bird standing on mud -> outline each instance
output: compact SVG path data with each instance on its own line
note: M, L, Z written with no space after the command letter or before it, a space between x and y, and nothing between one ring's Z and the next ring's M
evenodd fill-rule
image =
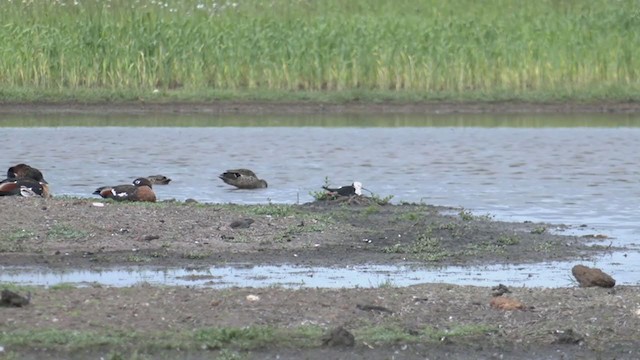
M112 199L119 201L131 201L156 202L156 196L152 188L151 182L146 178L138 178L133 181L133 184L128 184L113 186L105 186L97 188L93 193L102 197Z
M268 186L266 181L258 178L256 174L252 171L248 169L231 169L233 170L228 170L220 175L219 176L225 183L236 187L240 189L250 189L267 188Z

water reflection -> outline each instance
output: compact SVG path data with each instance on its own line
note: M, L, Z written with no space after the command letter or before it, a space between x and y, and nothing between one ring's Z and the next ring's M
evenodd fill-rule
M36 114L17 115L13 114L0 114L0 127L114 127L242 127L391 127L516 127L520 128L597 127L640 127L640 117L634 114L467 114L355 114L333 115L312 114L298 115L225 115L191 114L187 115L165 114L117 115L48 114L44 115Z

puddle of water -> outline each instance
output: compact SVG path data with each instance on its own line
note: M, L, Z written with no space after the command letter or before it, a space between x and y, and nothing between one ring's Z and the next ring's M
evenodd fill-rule
M597 266L613 276L618 285L640 285L640 280L635 276L640 270L640 252L615 252L589 261L549 262L534 264L504 265L494 265L475 267L454 266L439 268L421 268L410 266L372 265L350 266L342 268L334 267L266 266L251 266L241 265L198 269L137 267L90 270L53 271L46 268L1 267L0 283L13 283L22 285L51 286L64 283L79 286L89 286L93 284L116 287L125 287L143 283L167 286L192 286L213 288L282 286L289 288L367 288L387 285L406 286L424 283L448 283L460 285L494 286L500 283L510 286L525 287L546 287L551 288L566 287L575 285L570 269L579 262L589 266Z

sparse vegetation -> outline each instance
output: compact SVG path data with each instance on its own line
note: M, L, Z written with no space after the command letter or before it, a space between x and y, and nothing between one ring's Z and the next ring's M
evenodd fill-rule
M49 229L47 233L47 237L52 240L61 239L79 239L87 236L87 232L82 230L76 229L69 225L63 224L56 224Z

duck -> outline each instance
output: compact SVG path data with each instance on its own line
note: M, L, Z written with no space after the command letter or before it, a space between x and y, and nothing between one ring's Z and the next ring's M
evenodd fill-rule
M169 178L163 175L151 175L146 177L153 185L167 185L172 179Z
M141 177L135 179L132 184L126 184L114 186L105 186L97 188L93 193L94 194L99 195L104 198L113 199L119 201L131 201L152 202L156 202L156 196L152 188L152 182L147 178Z
M48 183L44 179L41 171L24 163L21 163L11 167L7 171L7 179L24 178L29 178L41 182Z
M41 197L47 198L51 196L46 182L42 181L37 181L30 178L9 178L0 182L0 196L10 196L14 195L26 197L40 196Z
M350 185L342 186L338 188L330 188L326 186L321 187L332 194L336 194L340 196L345 196L362 195L362 191L363 187L361 182L355 181Z
M25 197L38 196L49 198L51 195L49 189L48 182L45 180L41 171L24 163L23 163L10 167L7 171L7 178L1 181L0 182L0 196L5 196L16 195Z
M250 189L267 188L268 186L267 182L263 179L259 179L256 174L252 171L248 169L234 169L226 171L219 176L225 183L236 187L240 189Z

